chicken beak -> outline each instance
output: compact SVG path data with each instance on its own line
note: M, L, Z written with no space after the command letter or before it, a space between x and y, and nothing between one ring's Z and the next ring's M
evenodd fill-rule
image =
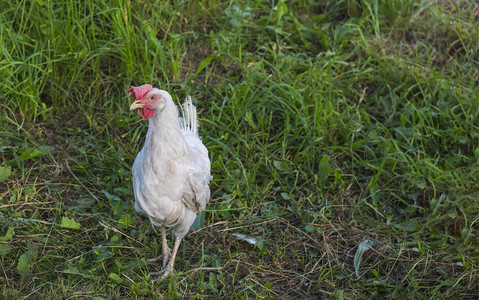
M130 111L132 111L138 108L142 108L144 107L144 103L143 105L140 100L137 100L133 102L130 107Z

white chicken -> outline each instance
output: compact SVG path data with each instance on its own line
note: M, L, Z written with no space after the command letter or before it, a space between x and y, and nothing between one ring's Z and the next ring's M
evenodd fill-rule
M135 199L135 210L144 212L149 218L153 225L161 226L162 242L162 254L157 258L149 261L163 260L163 268L162 279L172 274L176 255L182 239L188 232L195 219L197 214L204 210L210 196L209 182L212 178L210 174L211 166L207 149L200 140L197 130L198 126L196 113L196 109L189 96L181 107L183 118L179 117L178 109L168 92L154 88L148 84L137 87L131 86L129 90L130 96L135 96L135 101L130 105L130 110L140 109L143 118L148 118L149 124L144 146L137 156L133 165L133 184ZM175 236L173 251L168 248L164 226L171 227Z

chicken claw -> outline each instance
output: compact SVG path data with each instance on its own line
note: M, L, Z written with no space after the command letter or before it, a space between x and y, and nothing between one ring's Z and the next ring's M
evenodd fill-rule
M147 262L157 262L161 260L162 262L162 267L165 268L167 264L171 257L172 252L170 248L167 248L166 253L166 255L162 254L154 258L148 259L147 258Z
M174 273L173 267L169 264L168 265L166 268L165 267L161 276L161 279L164 279L170 275Z

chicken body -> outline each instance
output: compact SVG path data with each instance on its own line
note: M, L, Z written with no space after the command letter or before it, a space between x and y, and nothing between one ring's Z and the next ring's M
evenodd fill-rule
M137 156L133 165L133 184L135 199L135 209L144 212L153 224L162 227L162 238L163 278L172 273L176 253L183 237L187 234L196 217L205 207L210 197L209 182L212 178L210 174L210 161L208 157L208 151L201 141L197 132L196 109L189 97L182 106L183 118L179 117L178 109L167 92L152 88L149 84L139 87L131 87L130 92L136 99L129 109L141 108L143 117L149 118L149 125L144 147ZM166 243L165 226L171 227L175 236L175 243L172 254Z

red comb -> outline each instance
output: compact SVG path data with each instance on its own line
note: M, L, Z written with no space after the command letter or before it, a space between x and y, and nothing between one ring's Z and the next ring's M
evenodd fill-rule
M130 90L129 88L128 92L130 96L130 97L135 96L135 100L139 100L143 98L145 94L146 94L152 90L152 85L148 84L144 84L144 85L136 87L132 86L130 86Z

